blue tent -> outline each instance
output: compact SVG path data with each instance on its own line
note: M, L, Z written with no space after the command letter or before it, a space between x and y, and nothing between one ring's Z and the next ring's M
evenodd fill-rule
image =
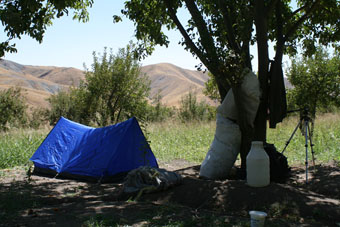
M158 167L157 161L150 148L136 119L132 118L128 120L114 125L101 128L92 128L69 120L65 118L61 117L57 123L30 159L34 164L34 174L51 174L56 176L67 177L86 180L100 181L102 182L115 180L128 172L141 166L145 166Z

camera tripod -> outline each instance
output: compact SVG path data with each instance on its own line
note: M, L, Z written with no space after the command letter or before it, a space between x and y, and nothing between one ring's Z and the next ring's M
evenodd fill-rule
M314 170L315 168L315 163L314 152L313 148L314 144L312 142L312 137L311 133L310 124L312 120L308 115L308 109L306 108L301 112L300 117L300 119L297 125L286 144L281 154L283 154L285 150L289 144L297 130L299 128L303 129L303 133L305 138L305 155L306 179L306 185L308 182L308 142L309 140L310 150L311 148L312 159ZM287 111L287 113L291 112L300 111L302 110L294 110L292 111Z

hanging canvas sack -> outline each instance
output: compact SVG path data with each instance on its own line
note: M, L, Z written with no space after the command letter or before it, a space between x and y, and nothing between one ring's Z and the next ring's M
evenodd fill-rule
M226 178L236 159L240 149L241 139L241 133L238 125L230 120L221 116L218 112L217 114L216 127L215 137L203 162L201 165L200 173L200 177L212 179L222 179Z
M225 179L228 175L235 162L240 150L241 140L241 132L236 122L237 118L238 118L237 111L232 90L229 90L223 102L217 109L216 129L214 139L204 160L201 165L200 173L200 177L212 179ZM241 100L246 107L245 113L248 124L252 126L255 119L260 99L260 93L259 82L255 74L248 69L244 71L245 75L241 86L242 90L242 95Z

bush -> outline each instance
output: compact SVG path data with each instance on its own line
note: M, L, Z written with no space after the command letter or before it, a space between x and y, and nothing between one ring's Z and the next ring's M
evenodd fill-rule
M48 121L48 117L49 111L48 109L40 108L34 108L31 110L31 114L29 116L29 120L28 125L30 128L37 129L42 125L46 125Z
M21 89L19 88L9 88L9 89L2 91L0 91L0 130L2 131L7 130L9 126L18 127L25 125L27 122L27 116L26 111L27 107L25 103L24 97L21 94Z
M81 94L83 90L80 86L80 88L71 88L68 90L64 90L54 95L51 95L48 100L51 104L51 108L47 115L47 118L51 125L54 125L59 119L62 116L77 122L85 122L88 117L84 117L84 111L86 110L86 106L81 102L82 98Z
M168 107L162 104L161 99L162 101L162 97L159 90L155 96L154 96L153 100L152 105L148 105L147 110L147 121L152 122L158 122L163 121L172 117L175 116L176 110L175 111L174 107Z
M201 120L211 120L215 118L216 114L216 108L210 106L205 102L204 101L198 102L197 99L197 94L191 91L186 95L182 96L181 103L179 110L179 117L182 121Z
M86 70L85 79L81 84L79 88L73 88L68 91L63 91L53 96L49 100L52 107L49 116L50 123L53 124L62 116L86 125L100 126L104 126L116 123L127 119L133 116L137 117L141 122L147 119L147 99L150 89L150 81L146 75L141 75L140 66L134 54L134 46L130 43L127 47L119 50L117 55L112 54L112 52L108 53L106 47L102 55L93 54L93 62L91 70Z

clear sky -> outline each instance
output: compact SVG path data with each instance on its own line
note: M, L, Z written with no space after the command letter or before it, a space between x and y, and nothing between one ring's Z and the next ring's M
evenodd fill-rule
M76 20L72 20L72 15L66 16L55 20L52 26L48 27L43 40L42 44L24 35L21 40L14 40L19 53L10 54L6 54L4 59L9 60L26 65L50 66L73 67L83 70L84 62L89 69L93 61L92 55L93 51L102 52L105 47L112 48L115 54L118 49L126 46L130 40L134 40L134 26L132 22L123 17L123 22L117 23L113 23L113 15L120 15L120 11L124 7L123 0L100 0L94 2L93 7L89 9L90 17L90 21L86 23L81 23ZM146 65L167 62L188 69L195 69L195 67L200 61L196 59L180 45L177 44L181 37L180 32L175 30L167 33L170 39L170 43L169 48L161 47L157 47L154 53L141 62L143 66ZM256 47L252 47L252 51L255 57L253 61L253 67L256 72L257 66ZM3 41L7 39L4 32L0 32L0 40ZM180 18L186 18L188 15L181 13ZM4 29L0 24L0 29Z
M21 40L15 40L18 53L5 55L4 59L9 60L26 65L53 66L72 67L84 70L83 63L89 68L93 62L92 51L102 52L105 47L112 48L115 54L118 49L126 46L130 40L134 40L134 24L125 17L122 22L114 24L112 15L120 15L120 10L124 7L123 0L102 0L95 1L93 7L89 9L90 17L90 21L86 23L81 23L76 20L72 20L72 15L60 18L54 21L52 26L48 27L43 40L42 44L24 35ZM199 62L190 53L185 51L183 47L177 44L181 37L178 31L172 31L168 33L170 40L170 48L161 47L157 47L153 54L142 61L142 65L146 65L166 62L174 64L183 68L194 69ZM0 41L6 40L5 32L1 32Z

